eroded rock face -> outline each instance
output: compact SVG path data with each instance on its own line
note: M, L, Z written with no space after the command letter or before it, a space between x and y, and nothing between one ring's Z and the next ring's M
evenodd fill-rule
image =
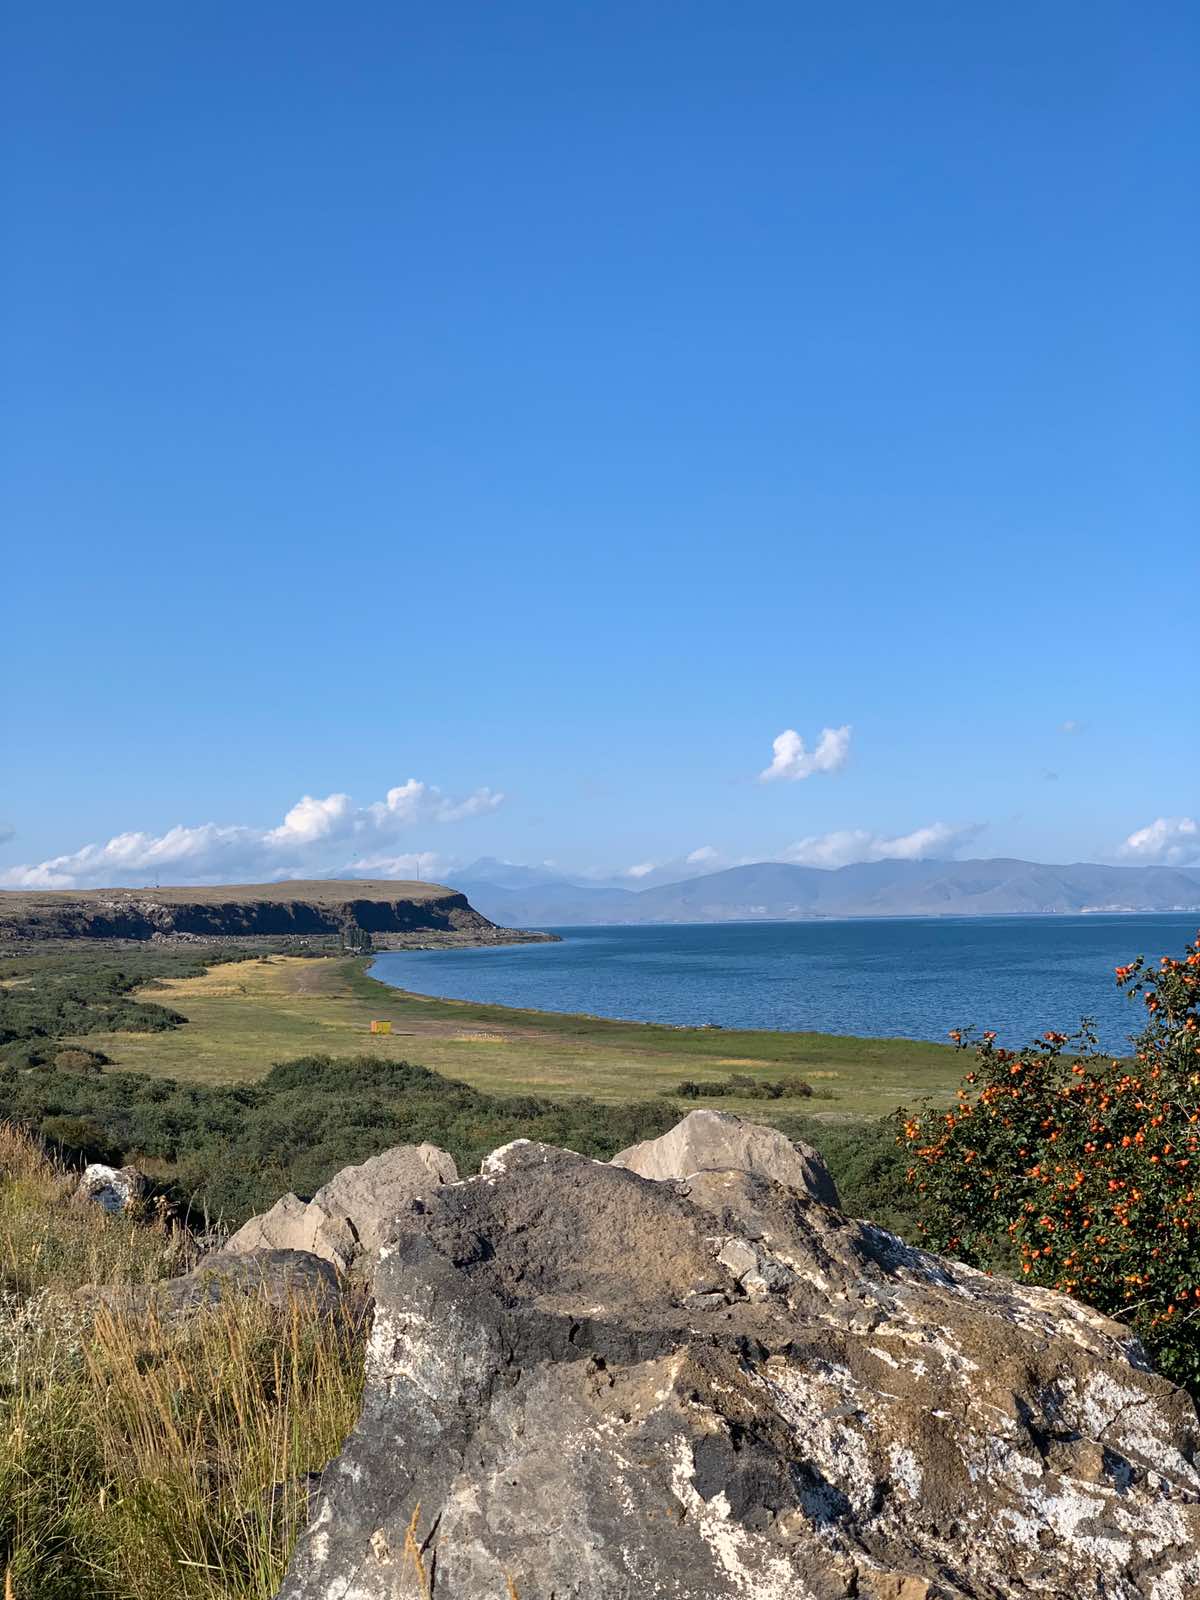
M414 1199L459 1178L454 1158L430 1143L395 1147L358 1165L345 1167L307 1203L289 1192L267 1212L248 1221L222 1248L228 1255L253 1250L299 1250L319 1256L345 1272L361 1257L373 1255L385 1240L398 1213L408 1208Z
M341 1456L327 1469L313 1521L294 1555L280 1600L385 1600L431 1594L442 1600L802 1600L1065 1596L1113 1600L1180 1600L1200 1592L1200 1483L1196 1410L1180 1390L1148 1371L1129 1331L1068 1299L949 1264L755 1173L709 1169L681 1182L650 1182L628 1170L523 1141L491 1157L483 1176L415 1201L379 1265L363 1417Z
M726 1113L701 1108L689 1114L663 1136L631 1147L613 1156L613 1163L654 1180L681 1179L704 1170L732 1169L754 1173L801 1191L833 1207L840 1204L835 1183L818 1151L803 1142L790 1140L777 1130Z
M85 1168L76 1191L78 1198L96 1203L106 1212L114 1215L133 1208L144 1196L147 1185L144 1174L134 1166L116 1168L100 1163L92 1163Z
M74 891L0 891L0 939L91 938L149 939L156 936L218 938L337 935L350 928L381 934L460 933L485 938L498 930L456 890L429 884L322 880L253 885L225 885L218 888L115 888Z

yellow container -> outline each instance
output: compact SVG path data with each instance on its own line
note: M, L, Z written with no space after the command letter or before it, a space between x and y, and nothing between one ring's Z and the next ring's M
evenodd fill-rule
M392 1022L389 1020L372 1020L370 1024L370 1032L373 1034L379 1034L383 1035L390 1034L392 1030Z

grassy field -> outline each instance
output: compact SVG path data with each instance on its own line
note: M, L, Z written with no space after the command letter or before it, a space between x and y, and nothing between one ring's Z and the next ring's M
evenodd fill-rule
M487 1091L500 1093L585 1094L612 1103L652 1096L685 1080L724 1080L736 1072L769 1078L799 1074L814 1086L814 1099L767 1102L724 1097L718 1103L723 1109L752 1111L760 1119L797 1110L833 1120L879 1115L927 1096L948 1100L960 1079L963 1059L946 1046L921 1042L801 1033L683 1029L427 998L396 990L369 977L358 959L313 959L273 956L210 970L201 976L166 980L138 993L186 1015L188 1024L170 1032L91 1034L86 1042L130 1070L212 1085L257 1079L276 1062L316 1052L345 1055L368 1052L384 1058L409 1059ZM391 1020L391 1036L371 1035L371 1019Z
M300 901L325 906L339 906L350 900L391 902L402 900L422 903L456 894L457 890L425 881L390 879L376 880L292 879L263 884L236 884L64 890L0 890L0 918L37 908L79 903L106 907L122 900L133 900L156 905L218 905L248 902L283 904Z

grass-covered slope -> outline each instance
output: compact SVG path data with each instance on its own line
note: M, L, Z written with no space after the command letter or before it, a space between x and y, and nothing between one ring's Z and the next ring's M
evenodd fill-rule
M809 1110L831 1119L878 1116L928 1095L948 1101L958 1081L959 1063L950 1047L919 1041L784 1032L684 1029L428 998L404 993L372 979L356 959L307 960L278 956L188 974L134 994L184 1015L187 1025L154 1036L113 1031L97 1033L87 1040L123 1067L188 1082L216 1084L259 1079L272 1063L299 1056L369 1054L375 1060L411 1059L492 1094L585 1095L609 1103L655 1098L684 1079L725 1084L732 1074L752 1074L767 1079L802 1076L816 1091ZM759 1098L721 1098L722 1109L774 1115ZM371 1035L371 1019L392 1021L390 1036Z
M8 1068L0 1074L0 1115L27 1127L74 1158L136 1163L152 1174L179 1207L233 1224L269 1206L288 1189L309 1196L339 1169L399 1144L429 1141L451 1152L465 1172L474 1171L485 1153L517 1137L532 1137L605 1159L629 1143L664 1132L686 1109L662 1099L612 1107L577 1096L561 1100L529 1095L491 1095L404 1061L312 1056L276 1065L258 1082L221 1086L188 1084L105 1068Z
M428 1139L448 1149L467 1171L490 1149L517 1136L540 1138L600 1157L662 1131L694 1105L707 1102L777 1123L822 1144L845 1142L819 1120L863 1126L861 1118L933 1090L948 1094L956 1058L938 1046L809 1035L682 1030L420 999L377 984L352 960L248 957L162 945L123 950L76 942L8 958L0 968L0 1116L17 1120L73 1159L108 1159L141 1163L178 1205L235 1222L290 1189L309 1195L338 1169L397 1143ZM369 1033L375 1016L394 1020L390 1037ZM816 1090L811 1099L798 1092L798 1079Z
M299 1304L279 1311L255 1296L239 1296L172 1326L99 1314L93 1324L67 1297L81 1283L140 1284L180 1271L186 1247L180 1236L142 1219L110 1216L72 1199L76 1179L20 1131L0 1122L0 1583L8 1600L268 1600L276 1591L297 1531L306 1519L305 1474L320 1470L337 1451L357 1416L361 1391L363 1322L350 1301L345 1318L317 1319Z

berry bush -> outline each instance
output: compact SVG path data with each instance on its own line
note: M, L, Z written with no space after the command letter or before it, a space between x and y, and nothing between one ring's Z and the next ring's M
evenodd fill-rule
M1129 1060L1113 1060L1098 1051L1093 1030L1086 1022L1075 1036L1049 1032L1026 1049L998 1048L995 1035L950 1035L961 1048L974 1048L977 1059L952 1108L902 1117L901 1141L909 1151L908 1179L918 1190L925 1243L987 1270L1007 1271L1073 1296L1133 1326L1162 1372L1200 1392L1200 937L1179 959L1164 956L1155 969L1141 958L1116 970L1116 981L1145 1005L1146 1021Z

